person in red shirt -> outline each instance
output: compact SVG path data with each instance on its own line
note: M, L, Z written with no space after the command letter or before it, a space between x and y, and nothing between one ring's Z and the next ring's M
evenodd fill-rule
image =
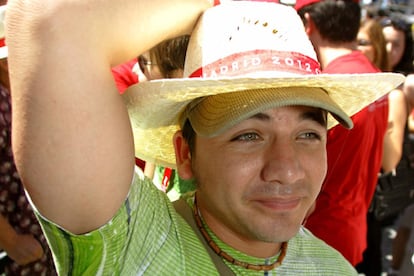
M388 98L385 96L366 107L352 117L355 126L351 131L335 127L329 131L327 147L328 161L328 172L321 192L305 224L314 234L338 250L355 266L362 261L363 253L366 247L366 237L367 229L366 216L375 189L378 173L381 167L384 135L387 129L388 107ZM381 71L368 60L362 52L356 50L356 39L359 29L361 14L359 3L351 0L325 1L312 0L298 0L295 7L303 21L308 35L316 50L322 68L322 72L331 74L368 73L375 73Z

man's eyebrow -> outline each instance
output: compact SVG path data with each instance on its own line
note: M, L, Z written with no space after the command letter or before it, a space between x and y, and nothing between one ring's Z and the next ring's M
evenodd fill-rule
M314 108L316 109L307 110L302 112L299 117L300 120L310 120L314 121L323 126L327 126L327 121L326 112L320 109ZM248 119L255 119L259 120L264 121L270 120L270 116L268 114L260 112L255 114Z
M247 119L255 119L263 121L270 120L270 116L268 114L262 113L257 113L253 115L249 118Z
M318 123L323 126L327 126L327 118L326 113L324 110L320 109L314 109L312 110L308 110L304 112L300 115L300 118L304 120L309 119L314 121Z

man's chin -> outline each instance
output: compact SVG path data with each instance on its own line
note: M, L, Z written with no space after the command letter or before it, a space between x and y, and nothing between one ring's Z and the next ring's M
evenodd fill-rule
M287 241L294 237L298 232L301 226L301 224L291 224L287 226L286 224L281 223L281 224L267 228L268 229L265 234L265 232L261 231L261 233L257 233L257 238L262 241L270 243L279 243Z

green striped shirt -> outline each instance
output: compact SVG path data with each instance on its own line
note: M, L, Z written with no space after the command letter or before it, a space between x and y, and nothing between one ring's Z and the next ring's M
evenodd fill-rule
M166 195L155 187L150 180L144 177L142 172L138 171L135 176L127 199L114 218L99 229L84 235L73 235L37 214L52 250L59 275L194 275L219 275L207 252L192 229L176 211ZM289 241L287 254L281 266L269 272L248 270L231 264L225 263L238 275L358 275L353 267L336 251L314 236L306 228L301 228L297 235ZM273 263L278 256L267 259L255 258L244 254L226 245L210 232L216 243L225 251L240 261L257 264Z

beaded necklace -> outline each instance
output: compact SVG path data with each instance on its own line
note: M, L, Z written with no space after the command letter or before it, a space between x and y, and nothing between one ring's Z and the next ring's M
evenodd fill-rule
M288 243L284 241L281 245L281 251L277 260L273 263L268 265L264 265L252 264L240 261L234 258L227 253L221 250L221 249L212 239L206 230L203 225L200 217L196 199L194 199L194 205L193 212L195 219L197 225L201 233L213 251L219 256L229 262L235 265L240 266L244 268L259 271L269 271L281 265L283 260L286 255Z

